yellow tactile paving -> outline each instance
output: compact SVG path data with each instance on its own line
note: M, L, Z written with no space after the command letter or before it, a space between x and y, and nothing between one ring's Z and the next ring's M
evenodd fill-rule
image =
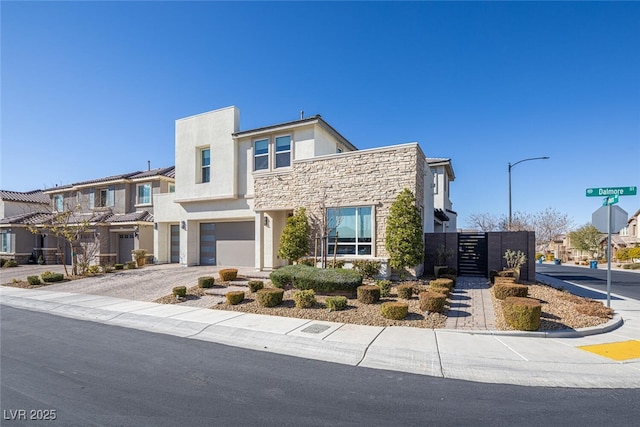
M621 361L640 358L640 341L636 340L627 341L585 346L579 346L580 349L594 353L617 361Z

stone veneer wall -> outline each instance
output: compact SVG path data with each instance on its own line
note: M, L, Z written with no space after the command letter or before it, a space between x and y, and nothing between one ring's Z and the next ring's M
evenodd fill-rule
M291 170L266 174L254 174L255 210L262 211L305 207L313 229L312 236L318 229L318 222L322 215L322 206L330 207L365 206L371 205L375 207L375 257L388 257L384 244L386 221L391 204L403 188L409 188L416 196L418 207L423 206L425 156L417 144L405 144L398 146L345 153L307 160L294 161Z

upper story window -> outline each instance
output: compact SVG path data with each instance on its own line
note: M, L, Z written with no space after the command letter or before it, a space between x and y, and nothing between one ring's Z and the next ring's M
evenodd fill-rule
M137 196L136 205L148 205L152 204L151 199L152 188L150 183L143 184L137 184Z
M288 167L291 165L291 136L289 135L284 136L276 137L275 142L275 168Z
M54 207L54 209L58 212L63 212L64 210L64 200L63 195L55 195L53 199Z
M115 189L112 185L108 187L97 190L91 189L89 195L89 208L93 209L97 207L111 207L115 206Z
M168 192L171 193L175 193L175 183L169 183L168 188Z
M263 170L269 169L269 139L262 139L254 142L254 171Z
M328 245L328 254L332 256L336 250L337 255L372 255L373 229L373 224L372 207L367 207L331 208L327 210L329 231ZM337 238L337 249L336 246L336 236Z
M210 148L205 148L200 150L200 155L201 177L201 183L206 183L210 182Z
M438 194L438 175L436 169L432 168L431 170L433 177L433 192L434 194Z

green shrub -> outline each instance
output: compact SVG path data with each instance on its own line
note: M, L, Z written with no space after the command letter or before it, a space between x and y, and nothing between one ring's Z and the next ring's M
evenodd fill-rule
M541 313L541 305L540 301L531 298L515 297L507 297L502 304L504 317L507 324L518 330L529 331L536 331L540 327Z
M494 294L497 299L503 300L509 297L527 297L528 293L528 287L524 285L521 285L513 283L496 283L494 286Z
M257 291L257 300L260 305L264 307L274 307L282 303L283 299L284 290L280 288L264 288Z
M308 255L310 226L304 207L300 207L295 210L293 215L287 218L285 227L282 231L280 238L280 243L278 251L278 255L280 259L284 259L292 262L296 261L305 256Z
M211 288L214 286L215 282L215 278L210 276L204 276L198 278L198 286L201 288Z
M114 269L117 270L123 270L124 266L124 265L120 263L116 263L115 265L114 263Z
M98 265L91 265L87 267L87 272L92 275L95 275L100 273L100 266Z
M455 278L457 275L457 271L455 268L445 267L440 267L435 271L436 275L436 278L438 278L446 276L452 276Z
M264 285L263 281L257 280L252 280L248 282L248 284L249 290L253 293L257 292L260 289L264 288Z
M52 282L58 282L63 280L64 279L64 275L60 273L56 273L48 271L44 271L41 275L43 281L51 283Z
M184 298L187 294L187 290L186 286L177 286L173 288L172 293L175 296Z
M424 237L423 226L420 211L417 205L415 196L408 188L404 188L391 205L386 221L385 247L389 255L389 266L394 269L402 269L406 267L413 267L423 262L424 258Z
M422 311L442 313L445 310L446 296L440 293L429 291L424 291L419 294L419 302L420 310Z
M126 265L126 269L136 269L137 267L137 262L135 261L128 261L124 264Z
M449 288L445 286L437 284L433 285L429 285L429 291L430 291L438 293L445 295L448 299L450 292L451 292Z
M366 278L374 279L379 273L381 267L381 263L377 261L371 260L354 260L351 267L361 275Z
M7 259L2 265L3 268L7 268L16 267L18 266L18 262L13 259Z
M438 279L430 281L428 285L433 286L446 287L449 291L453 290L454 286L454 282L452 279L446 278L438 278Z
M380 288L374 285L365 285L357 287L357 300L364 304L372 304L378 302L380 298Z
M408 300L412 298L414 290L414 288L412 284L408 283L404 283L397 286L396 289L399 298L400 298Z
M331 259L331 260L327 262L327 267L330 268L336 268L340 269L344 268L345 262L344 260L336 259Z
M408 304L400 302L384 302L381 306L381 310L382 316L388 319L401 320L405 318L408 314Z
M300 290L311 289L317 292L322 291L326 292L335 291L355 291L357 287L362 284L362 276L353 270L335 269L323 269L301 265L297 264L280 268L270 274L270 278L275 287L287 287L292 286Z
M376 280L374 284L380 288L380 296L382 297L386 297L390 295L391 288L392 286L392 282L388 280Z
M238 270L233 268L229 268L231 269L221 269L219 272L220 279L225 282L235 280L237 277Z
M225 294L226 300L229 305L236 305L240 303L244 300L246 294L242 291L230 291Z
M325 299L325 303L326 307L330 309L330 311L341 311L347 308L347 298L343 296L334 296L332 297L328 297Z
M33 286L37 286L42 284L41 283L39 276L28 276L27 279L28 283Z
M315 258L302 258L297 261L299 263L298 264L307 266L314 267L316 266L317 262Z
M297 308L309 308L313 306L316 302L315 296L315 292L311 289L307 290L298 290L294 292L293 297L294 301Z
M114 266L109 264L106 264L101 266L103 273L109 273L113 272L114 268Z
M625 264L623 265L623 269L638 270L640 270L640 263L635 263L633 264Z

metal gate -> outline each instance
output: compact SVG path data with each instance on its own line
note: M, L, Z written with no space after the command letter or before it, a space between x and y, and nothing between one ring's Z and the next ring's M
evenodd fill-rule
M458 275L463 276L480 276L487 277L488 273L488 250L487 237L486 233L458 233Z

